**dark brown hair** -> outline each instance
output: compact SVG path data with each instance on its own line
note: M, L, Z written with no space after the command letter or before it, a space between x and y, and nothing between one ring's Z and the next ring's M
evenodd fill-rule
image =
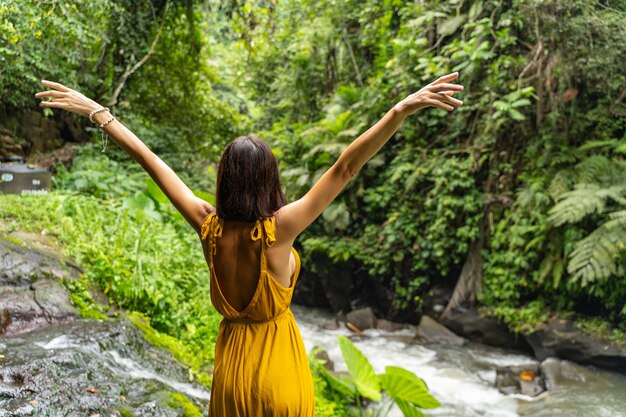
M271 217L275 211L286 204L286 199L281 188L277 161L269 146L259 137L255 135L239 136L227 146L221 158L218 170L216 195L217 215L224 220L249 221Z

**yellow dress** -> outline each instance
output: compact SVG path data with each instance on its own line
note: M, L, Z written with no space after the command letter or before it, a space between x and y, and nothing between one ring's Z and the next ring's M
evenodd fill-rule
M296 261L296 266L291 287L287 288L277 282L267 269L266 248L275 242L273 218L257 221L251 232L251 240L262 240L260 275L257 287L251 301L242 311L238 311L230 305L221 292L215 273L213 263L217 238L221 237L223 222L216 214L211 214L202 225L202 240L208 238L210 277L210 294L212 303L223 318L220 324L216 344L212 386L210 394L209 417L314 417L314 397L313 382L303 341L290 307L293 291L300 271L300 260L296 251L292 248Z

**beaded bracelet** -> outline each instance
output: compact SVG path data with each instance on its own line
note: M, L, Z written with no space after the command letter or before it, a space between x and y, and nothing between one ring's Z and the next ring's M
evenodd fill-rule
M105 135L104 130L101 131L102 135L103 148L101 152L105 152L107 144L108 144L108 135ZM116 119L112 114L111 118L99 125L99 129L100 127L101 129L106 125Z
M115 117L113 116L111 116L111 118L99 125L99 128L102 128L109 123L114 120L115 120Z
M96 123L95 122L93 119L93 115L94 115L97 113L104 111L109 111L109 108L107 107L103 107L92 111L89 115L89 119L92 123Z

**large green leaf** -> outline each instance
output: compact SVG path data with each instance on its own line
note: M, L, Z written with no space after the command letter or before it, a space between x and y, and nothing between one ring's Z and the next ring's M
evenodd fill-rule
M382 397L380 391L381 388L377 376L368 360L346 336L338 336L339 345L350 375L353 379L358 391L362 396L375 401L380 401Z
M215 205L216 203L215 194L204 191L198 190L192 190L195 195L211 204Z
M402 412L405 417L427 417L421 411L412 404L406 401L405 401L398 399L393 401L398 405L398 407Z
M351 378L347 377L344 375L340 375L337 378L326 369L322 366L317 369L326 380L331 388L350 400L354 400L355 390L355 385Z
M389 396L398 404L398 400L407 401L421 408L428 409L436 408L441 405L438 400L433 397L429 392L427 387L423 380L422 380L413 373L403 368L392 366L386 366L386 373L379 376L384 389Z
M166 205L169 201L167 197L163 191L159 187L155 181L151 178L147 178L146 181L147 194L152 198L160 205Z
M348 377L344 375L340 375L337 377L330 373L324 366L324 361L314 357L321 348L317 346L310 351L308 356L310 365L314 372L322 376L327 382L330 388L336 391L346 398L347 398L351 401L354 400L355 390L354 382Z

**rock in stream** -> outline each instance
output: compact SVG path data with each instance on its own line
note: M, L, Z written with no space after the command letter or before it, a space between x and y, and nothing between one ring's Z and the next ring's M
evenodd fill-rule
M175 392L184 394L200 408L206 408L209 396L208 390L196 384L188 382L188 373L185 367L175 361L170 354L154 347L144 340L138 329L124 320L97 321L81 320L32 331L12 338L0 338L0 417L36 416L41 417L73 416L80 417L101 416L156 416L171 417L184 415L182 409L172 396Z

